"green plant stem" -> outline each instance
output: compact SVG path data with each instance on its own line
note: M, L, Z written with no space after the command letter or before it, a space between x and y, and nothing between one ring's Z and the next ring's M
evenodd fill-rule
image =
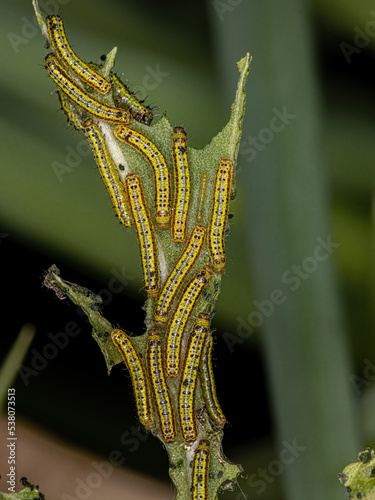
M107 151L111 160L102 161L98 153L95 158L101 170L111 161L116 172L112 175L118 189L125 182L139 241L142 259L147 263L147 273L158 275L156 288L166 280L168 275L177 263L182 251L180 246L173 242L170 231L155 230L156 245L152 242L144 244L140 237L140 224L134 208L135 193L129 192L128 177L124 177L128 170L137 173L141 179L137 203L145 199L142 216L146 222L141 231L151 233L151 228L146 223L158 226L154 210L150 214L147 208L154 205L155 191L158 195L161 172L151 173L150 164L157 171L149 151L147 161L128 144L120 141L113 124L97 119L98 148ZM183 500L191 496L191 490L199 487L194 483L201 482L200 475L193 476L191 465L201 444L206 447L209 464L207 471L207 483L204 487L212 499L216 499L223 483L227 483L223 488L232 488L242 468L227 461L222 452L222 443L223 432L215 426L214 420L204 415L206 408L203 391L198 384L190 391L195 403L188 409L194 413L194 435L191 439L183 433L181 423L174 435L172 439L164 435L159 409L152 432L163 442L169 456L171 477L177 489L176 500ZM235 97L231 107L231 116L226 126L201 151L188 146L190 186L189 201L192 207L198 204L202 175L207 176L209 189L200 222L210 227L213 211L219 212L220 208L216 208L216 181L223 158L235 166L242 132L242 122L245 111L245 84L249 70L251 57L248 52L237 64L239 76ZM106 360L108 371L118 362L135 363L134 359L128 359L127 349L120 346L123 351L121 356L111 337L113 327L100 312L101 298L83 287L63 280L56 266L51 266L45 277L44 284L55 291L60 299L67 297L82 308L93 327L93 336L99 345ZM179 314L178 321L182 346L186 343L199 312L213 315L216 301L220 291L221 273L215 272L208 264L215 266L212 255L212 246L198 252L192 261L193 281L203 272L208 276L203 294L195 282L196 292L190 288L191 281L186 284L182 297L184 307L192 306L189 312L179 313L179 302L171 314ZM163 176L169 179L168 164L173 165L171 146L173 127L165 115L157 124L150 126L132 120L133 134L140 132L139 141L153 141L167 163ZM130 339L123 333L127 343L132 343L132 353L137 350L140 356L135 369L138 375L133 375L136 394L141 379L147 379L147 369L141 364L147 357L146 347L149 331ZM181 399L186 383L190 383L189 378L183 379L169 380L163 391L171 396L172 404L182 412ZM153 326L156 302L154 297L148 297L145 308L147 315L145 323L148 329ZM67 113L77 129L81 129L79 102L73 102ZM98 70L108 75L114 64L116 48L106 58L106 63ZM196 210L190 209L187 215L188 232L192 231L197 221ZM152 251L159 263L150 269L147 252ZM114 106L114 96L110 93L107 97L100 96L100 102ZM151 414L159 402L156 395L153 404L151 399L146 401ZM228 174L228 189L235 191L235 183ZM164 337L164 347L168 354L167 335L164 331L159 337ZM43 17L39 15L38 20L44 33ZM171 410L168 417L171 422L175 418ZM228 205L231 197L229 192L227 197ZM223 220L223 233L227 221ZM36 2L33 7L38 11ZM200 362L196 354L195 361ZM61 90L66 90L66 83Z

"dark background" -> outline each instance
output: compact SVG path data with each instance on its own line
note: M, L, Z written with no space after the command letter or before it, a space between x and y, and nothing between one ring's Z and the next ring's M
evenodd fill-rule
M124 267L131 278L122 293L115 294L103 308L105 317L135 333L143 331L141 276L135 240L123 237L90 156L83 157L78 167L58 181L51 167L53 161L65 162L67 145L75 149L80 139L67 126L43 66L43 40L40 33L24 38L25 19L34 19L29 2L14 1L1 16L3 67L0 78L2 101L1 135L2 149L0 188L0 261L2 292L1 357L5 358L20 328L27 322L35 324L38 330L30 348L40 353L49 341L48 334L63 331L70 320L82 331L36 375L30 376L27 385L19 377L16 383L18 412L73 442L106 455L118 446L121 434L137 422L127 374L117 366L107 378L105 363L97 346L90 337L91 327L68 300L61 302L42 285L44 273L55 262L66 280L78 283L97 293L107 288L112 270ZM321 125L321 154L324 160L328 206L327 219L336 238L346 243L333 262L340 308L344 312L346 333L353 373L362 374L364 358L374 359L373 215L374 103L373 95L374 37L347 63L341 48L343 42L353 45L354 26L364 27L370 18L367 2L358 2L351 12L345 1L341 9L311 1L309 5L309 20L316 84L318 89ZM189 2L180 7L174 2L69 2L60 9L73 46L83 59L96 61L116 44L119 49L116 67L135 85L142 81L147 67L158 65L171 74L150 93L149 102L159 106L160 113L166 110L171 122L188 128L190 145L201 148L225 125L235 86L227 97L219 66L213 3ZM224 332L236 332L238 317L246 317L250 302L257 297L252 279L253 269L245 263L244 228L248 221L241 212L247 196L238 182L238 198L233 204L232 236L228 246L229 263L213 326L216 330L215 358L217 387L223 409L229 421L224 438L224 453L233 461L272 449L275 432L262 345L259 330L230 355L222 336ZM126 454L126 464L168 482L166 454L156 439L148 439L137 452ZM9 39L9 33L19 34L25 41L16 52ZM247 114L251 114L254 95L248 82ZM375 436L362 429L365 443L373 445ZM256 168L240 155L238 168ZM262 53L257 53L249 77L250 82ZM33 354L30 350L22 364L32 367ZM237 78L234 64L243 54L233 54L233 81ZM273 497L269 490L263 498L280 497L281 489ZM294 29L284 20L286 33ZM360 400L354 392L356 406L360 409ZM235 9L248 9L247 5L238 5ZM267 109L264 124L270 119Z

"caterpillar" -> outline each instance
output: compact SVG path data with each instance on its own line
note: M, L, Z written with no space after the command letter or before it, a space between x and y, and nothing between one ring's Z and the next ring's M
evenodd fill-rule
M172 271L169 275L160 293L155 309L155 323L157 327L164 328L174 301L180 289L182 284L195 263L201 251L205 239L206 231L205 226L197 224L193 227L183 251Z
M197 222L201 222L203 221L204 209L205 205L207 188L208 178L208 172L204 171L201 178L200 189L199 193L197 209L196 216L196 220Z
M127 227L131 227L131 215L126 192L122 183L120 182L119 175L111 158L99 129L91 120L86 120L83 126L84 132L91 148L101 176L107 190L109 194L116 213L121 223Z
M187 141L185 132L182 127L175 127L172 139L172 153L174 172L174 202L172 215L171 230L172 239L176 243L183 243L186 237L188 215L190 200L190 176L187 146Z
M152 409L151 394L148 378L140 356L126 333L119 329L114 329L111 334L111 339L120 352L127 367L130 374L131 379L136 402L137 410L140 422L148 429L153 429L155 425Z
M146 125L151 125L153 118L153 113L150 107L145 105L143 101L139 100L136 96L134 92L130 91L128 87L124 84L118 76L112 73L111 72L110 78L112 86L112 90L115 103L119 108L122 104L129 110L132 115L134 119Z
M217 398L212 362L212 357L213 339L211 334L206 336L206 337L200 362L199 376L204 397L208 414L215 426L219 428L223 428L225 424L226 420Z
M150 165L153 173L155 196L155 216L158 228L164 230L168 228L170 217L170 204L171 200L170 177L167 163L164 157L158 148L147 138L139 132L129 127L121 125L115 127L114 134L119 140L126 143L143 155Z
M62 19L57 15L51 15L46 17L46 23L48 32L52 47L56 54L57 58L83 81L100 93L107 94L111 89L111 84L103 76L81 60L73 51L66 37Z
M80 116L76 111L72 102L65 94L62 90L58 90L58 97L63 111L67 117L69 123L73 125L76 130L82 130L83 126L81 121Z
M208 491L208 476L210 457L210 449L209 451L210 442L207 440L200 440L197 448L194 455L192 470L191 495L191 500L209 500Z
M66 95L69 98L75 103L93 116L99 119L119 124L126 124L130 122L132 117L130 112L104 104L90 96L74 79L69 76L53 53L49 53L45 58L46 66L45 66L51 78Z
M217 169L214 187L213 202L210 221L208 229L208 247L210 255L210 260L215 272L220 274L224 272L226 259L225 252L225 243L224 241L229 209L230 195L233 173L233 164L229 158L222 158Z
M205 266L196 273L195 273L184 289L174 309L170 320L167 327L165 341L165 356L166 372L167 378L172 379L178 377L180 370L180 359L181 343L186 324L200 294L209 281L214 270L209 266Z
M180 425L183 437L185 442L192 442L196 441L198 434L197 429L195 407L195 397L196 385L202 351L206 336L209 331L209 315L204 313L200 313L192 328L186 345L179 388L179 393L178 400Z
M176 428L174 412L170 396L165 377L165 370L163 362L162 348L162 344L159 333L157 329L151 329L148 334L146 354L146 361L151 387L153 394L158 417L160 430L165 443L173 443L176 439Z
M151 221L150 216L144 197L141 180L136 173L126 175L125 185L133 219L137 234L141 257L146 292L150 297L154 297L158 295L159 285L160 279L159 274L158 254L153 225Z

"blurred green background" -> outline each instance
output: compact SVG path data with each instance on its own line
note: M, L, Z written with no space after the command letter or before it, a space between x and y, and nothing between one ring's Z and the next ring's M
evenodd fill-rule
M49 7L63 16L69 41L83 60L98 62L101 55L118 46L116 70L161 115L165 110L173 126L185 126L190 145L200 149L226 124L238 74L235 63L249 51L253 57L247 88L247 111L238 161L237 196L233 206L232 233L227 243L228 263L213 325L216 330L216 378L221 402L230 424L225 432L224 451L232 461L241 462L250 477L239 482L248 498L279 499L342 498L345 490L338 484L337 474L363 446L375 446L374 410L375 406L374 267L373 208L375 133L372 67L374 63L375 15L370 2L288 0L281 2L242 0L171 2L97 0L74 2L51 1ZM1 90L0 245L3 304L1 354L4 358L23 323L32 321L38 330L31 348L40 353L51 338L72 320L82 331L37 374L17 381L18 412L73 441L105 455L117 446L121 433L135 423L133 403L120 369L107 378L101 354L89 337L91 329L75 308L58 300L41 287L43 271L56 262L64 278L85 286L105 297L104 316L134 333L143 331L141 271L136 240L119 226L93 161L81 136L68 127L44 65L44 41L34 20L31 2L16 0L1 8ZM127 465L167 481L167 458L156 439L149 439L138 452L127 455ZM304 449L291 463L280 465L281 452L294 440ZM330 237L337 245L323 262L313 258L319 245ZM278 306L268 301L276 289L284 299ZM32 367L33 351L25 359L24 366ZM32 402L43 400L43 410ZM66 168L59 177L55 169Z

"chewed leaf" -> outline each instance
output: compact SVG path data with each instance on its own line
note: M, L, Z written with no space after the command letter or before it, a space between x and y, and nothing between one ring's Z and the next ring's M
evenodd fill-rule
M6 493L0 492L0 496L1 500L39 500L44 497L41 497L39 492L35 490L31 490L31 489L27 487L14 493Z
M210 454L209 477L209 495L207 498L217 498L217 492L229 491L237 485L237 478L243 471L242 466L230 463L227 458L223 456L222 447L222 438L223 432L218 432L210 441ZM190 490L189 476L192 469L190 465L193 461L195 448L193 445L188 451L181 446L174 444L172 448L168 447L168 451L170 455L170 467L169 474L177 489L177 495L175 500L184 500L187 498L184 492Z
M114 328L109 321L102 316L100 309L102 298L86 288L64 280L60 276L60 270L54 265L49 268L45 279L52 285L48 288L56 287L55 292L59 298L59 292L70 298L73 303L81 307L93 328L92 335L98 344L106 361L108 372L109 373L114 365L123 361L117 349L114 345L110 337L110 333Z
M13 492L9 493L10 489L8 487L8 493L0 492L0 499L3 500L45 500L45 495L38 491L39 487L32 484L24 477L20 478L20 482L24 487L17 492ZM15 487L12 488L15 489Z
M217 167L223 157L231 159L235 168L242 131L242 123L245 111L246 98L245 91L245 84L250 68L251 56L248 54L238 62L239 76L235 98L232 104L230 118L226 126L202 149L195 149L189 142L189 131L186 129L192 190L190 204L191 208L189 229L193 225L191 218L195 221L196 209L198 205L201 180L203 173L208 172L207 192L211 194ZM158 123L152 126L147 126L133 122L131 127L148 136L149 140L156 144L167 160L168 165L172 165L171 141L173 136L173 128L168 118L164 116ZM129 159L129 163L142 179L147 201L151 207L153 203L153 179L148 165L139 154L135 152L127 145L120 145L125 157ZM205 224L209 221L211 209L211 202L207 199L201 221ZM232 193L235 193L235 177L232 184ZM150 183L150 189L147 189L146 178ZM126 172L119 175L125 177ZM162 238L165 233L161 233Z
M358 454L358 462L348 465L338 476L341 483L345 486L347 498L366 498L366 500L375 500L375 451L368 448Z

